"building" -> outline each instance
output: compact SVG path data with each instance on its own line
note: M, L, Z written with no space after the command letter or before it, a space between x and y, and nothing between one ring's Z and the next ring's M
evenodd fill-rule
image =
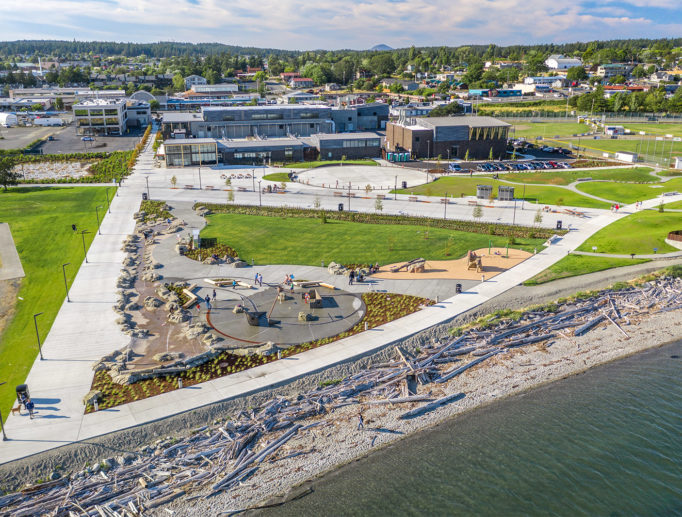
M317 94L299 91L295 91L283 95L277 98L277 102L280 104L291 104L311 102L319 101L321 97Z
M207 81L204 77L197 75L191 75L184 78L185 87L186 91L191 89L193 85L206 85Z
M89 88L77 87L55 87L53 88L27 88L9 89L9 95L10 99L15 99L30 98L35 99L40 98L49 100L52 105L58 97L60 98L66 108L70 108L74 104L84 100L101 98L110 99L122 99L126 97L125 90L93 90Z
M209 107L202 107L201 113L164 113L161 129L165 139L172 137L219 138L227 138L231 139L252 137L261 138L276 138L296 136L309 136L316 133L334 133L334 125L331 114L332 109L328 106L292 104L288 105Z
M370 132L365 132L361 133L320 134L312 135L309 139L318 152L321 160L361 159L366 158L377 158L381 156L382 148L382 143L380 135Z
M91 99L73 105L73 112L78 135L122 135L130 128L147 126L151 121L151 111L149 103L143 101L122 99Z
M391 106L390 111L390 116L400 119L429 116L429 113L438 105L432 104L409 104L404 106Z
M464 158L467 154L472 159L484 159L489 157L491 150L494 157L498 158L505 155L510 124L490 117L455 116L457 117L442 117L416 118L398 122L388 122L386 130L386 150L392 152L409 152L415 158L427 158L439 156L450 158Z
M551 86L554 82L561 78L554 76L553 77L547 76L537 76L535 77L526 77L524 80L524 84L529 85L537 85L539 84Z
M193 84L188 92L184 94L199 95L210 97L223 97L237 93L239 89L237 83L221 83L219 84L214 84L210 85L206 84Z
M334 108L331 113L332 119L335 125L334 132L339 133L354 131L368 131L384 129L389 119L389 105L384 103L369 103L349 106L342 108Z
M545 61L545 65L551 70L567 70L573 67L579 67L583 66L581 59L577 58L568 58L560 54L555 54L549 56Z
M401 85L404 91L414 91L419 89L419 84L414 81L407 80L403 80L391 78L386 79L382 80L381 84L384 89L389 89L392 85L397 83Z
M633 67L626 63L614 63L610 64L604 64L599 66L596 73L597 75L606 79L616 76L620 75L626 77L628 77Z
M314 86L313 80L309 78L294 77L289 80L289 84L291 88L310 88Z
M184 140L180 139L178 140L168 140L164 142L164 154L167 166L172 167L192 166L201 165L214 165L218 163L218 144L216 140L212 139L198 139Z
M288 83L293 78L297 78L301 75L297 72L284 72L280 74L280 78L284 80L284 81Z
M607 135L613 136L618 135L623 135L625 134L625 130L623 126L611 125L607 125L605 126L604 127L604 133Z

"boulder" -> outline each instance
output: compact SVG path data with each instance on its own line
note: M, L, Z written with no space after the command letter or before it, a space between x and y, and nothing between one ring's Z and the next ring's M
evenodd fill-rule
M180 307L177 302L173 301L169 301L165 306L166 310L171 313L180 310Z
M102 397L102 392L94 389L89 391L87 395L83 398L83 404L87 406L88 404L92 404L96 401L99 401Z
M280 350L275 344L271 342L267 342L267 343L260 347L256 349L256 353L260 355L266 356L275 355Z
M302 311L298 313L298 320L301 321L311 321L312 319L312 315L306 312Z
M244 261L240 260L236 260L231 264L236 268L243 268L248 266L248 264Z
M203 323L199 322L188 326L185 332L186 337L190 339L194 338L207 333L211 329Z
M219 263L219 260L211 256L210 256L202 262L205 264L210 265L215 265Z
M153 359L158 362L164 362L176 360L183 358L184 354L181 352L166 352L162 353L159 353L153 356Z
M183 310L178 310L168 315L168 321L174 323L182 323L187 321L191 318L187 311Z
M142 280L148 282L153 282L157 281L161 279L161 275L157 273L152 271L148 271L141 276Z
M239 304L235 306L232 311L235 314L237 314L245 312L245 310L243 306Z
M149 296L145 298L144 303L145 308L149 310L153 310L161 306L162 305L162 301L152 296Z

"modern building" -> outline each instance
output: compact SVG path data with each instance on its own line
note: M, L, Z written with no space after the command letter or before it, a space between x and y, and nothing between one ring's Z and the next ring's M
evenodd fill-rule
M129 128L147 126L151 121L151 112L149 103L137 100L117 99L91 99L73 105L73 111L78 135L123 135Z
M289 84L291 88L310 88L314 86L314 81L309 78L293 77L289 80Z
M399 119L429 116L428 115L437 105L428 103L423 105L410 104L402 106L390 106L390 115Z
M195 85L206 85L207 81L204 77L197 75L191 75L184 78L185 88L187 90L191 89Z
M192 166L201 165L214 165L218 163L218 144L216 140L212 139L171 140L164 141L164 153L167 166L172 167Z
M376 158L381 156L382 148L382 139L377 133L367 132L361 133L318 134L310 137L312 144L318 152L321 160L361 159L366 158Z
M29 98L34 99L38 98L47 99L53 104L56 99L60 98L66 108L70 108L72 105L85 100L102 98L105 99L122 99L126 97L125 90L93 90L89 88L77 87L55 87L53 88L27 88L9 89L9 95L10 99L22 99Z
M386 150L392 152L409 152L415 158L427 158L439 156L446 158L464 158L467 154L472 159L487 159L491 152L496 159L505 155L510 124L491 117L454 116L456 117L447 117L416 118L398 122L388 122L386 130Z
M219 142L219 150L223 163L230 164L258 164L274 162L294 162L303 161L307 158L311 160L315 160L318 154L316 150L312 149L312 154L305 154L311 148L297 138L283 138L281 139L255 140L223 140Z
M545 61L545 65L551 70L566 70L570 68L575 67L583 66L581 59L575 58L568 58L560 54L555 54L549 56Z
M608 78L620 75L626 77L628 77L633 67L626 63L614 63L610 64L605 64L598 66L596 74L599 76L608 79Z
M167 113L163 116L161 129L165 140L172 137L219 138L235 139L252 137L259 138L273 138L307 136L318 133L334 133L334 127L331 114L331 107L315 105L270 105L260 106L203 107L200 113Z
M389 119L389 105L384 103L369 103L367 104L359 104L342 108L334 108L331 113L332 119L335 125L335 132L340 133L352 131L368 131L384 129Z

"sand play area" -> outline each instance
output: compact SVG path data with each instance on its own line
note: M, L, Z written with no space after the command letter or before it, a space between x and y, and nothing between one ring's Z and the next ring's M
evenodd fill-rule
M467 256L454 260L426 260L424 272L416 273L410 273L404 270L395 273L391 272L391 268L404 264L404 262L382 266L376 274L371 276L375 278L394 279L407 279L412 280L425 279L448 279L479 280L483 274L489 279L513 267L522 262L533 254L522 250L509 248L507 257L507 248L491 248L488 254L488 248L474 250L478 256L482 258L483 272L479 273L474 269L467 269Z

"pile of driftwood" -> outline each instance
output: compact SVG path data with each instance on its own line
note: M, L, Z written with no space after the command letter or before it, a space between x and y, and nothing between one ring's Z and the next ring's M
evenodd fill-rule
M0 497L0 515L24 516L49 514L56 515L121 516L138 515L191 492L197 492L190 497L208 497L229 490L253 475L263 462L303 454L307 451L280 450L289 440L311 428L332 421L335 408L363 404L411 405L399 418L414 418L443 404L463 398L464 393L456 393L434 400L428 390L435 384L444 383L486 360L515 348L531 345L550 346L555 338L584 335L601 325L613 325L627 338L626 325L646 314L682 308L682 283L680 279L662 278L643 285L622 290L606 290L590 298L568 302L545 310L526 311L519 319L504 319L487 328L483 326L474 327L456 338L430 345L409 356L397 348L397 358L390 362L376 365L335 383L301 394L295 401L280 397L269 401L249 413L241 412L223 424L196 429L184 439L163 441L111 464L91 467L71 476L40 484Z

